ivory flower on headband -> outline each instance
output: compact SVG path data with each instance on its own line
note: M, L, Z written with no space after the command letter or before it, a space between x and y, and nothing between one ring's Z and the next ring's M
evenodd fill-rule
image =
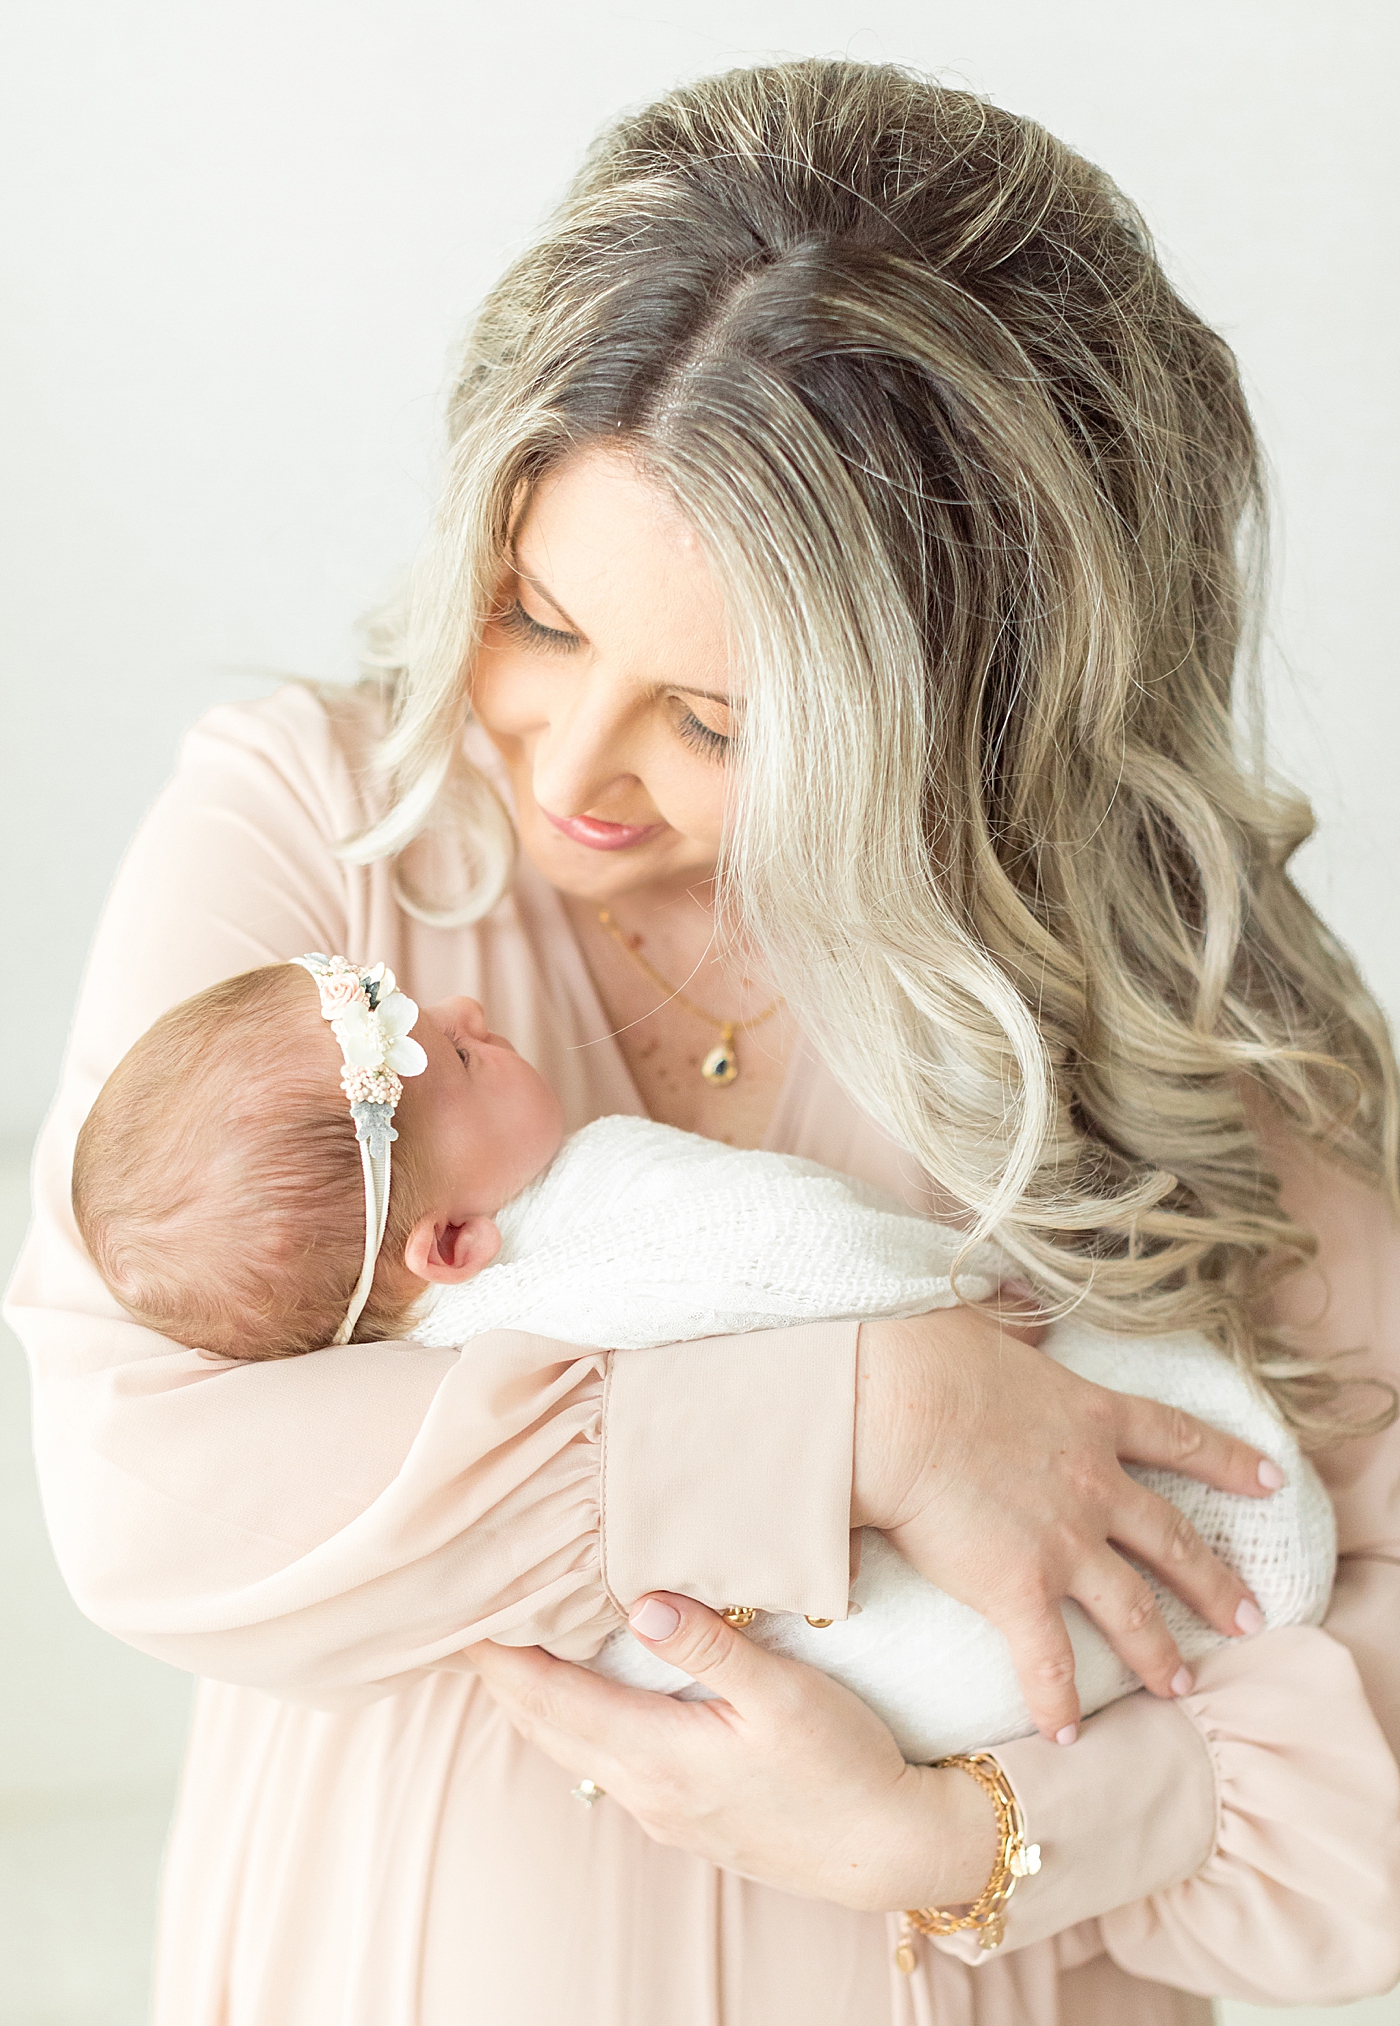
M396 1103L401 1091L400 1077L421 1074L428 1060L420 1044L410 1037L420 1013L415 1001L397 989L393 972L381 963L369 972L358 975L350 965L316 980L321 988L323 1016L329 1019L344 1054L342 1084L351 1100L377 1098L382 1087L382 1101ZM344 958L331 961L345 965Z
M409 1032L420 1017L417 1003L398 990L393 972L383 963L363 971L343 957L310 953L293 961L309 972L317 984L321 1010L341 1047L343 1062L340 1081L354 1119L365 1184L366 1244L361 1274L345 1318L333 1342L347 1344L368 1298L387 1222L392 1142L397 1138L391 1119L402 1092L401 1077L421 1074L427 1066L427 1054Z

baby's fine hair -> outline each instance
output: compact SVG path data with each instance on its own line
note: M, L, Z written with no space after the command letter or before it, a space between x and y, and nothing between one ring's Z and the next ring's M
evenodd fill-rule
M131 1317L179 1343L236 1359L287 1357L328 1345L343 1320L364 1259L365 1193L353 1121L339 1082L341 1051L320 1012L315 982L300 966L278 963L227 979L166 1012L120 1060L77 1135L71 1201L81 1236L106 1285ZM419 1180L406 1134L395 1146L389 1218L375 1281L353 1341L383 1340L402 1334L422 1287L403 1263L404 1243L418 1216Z

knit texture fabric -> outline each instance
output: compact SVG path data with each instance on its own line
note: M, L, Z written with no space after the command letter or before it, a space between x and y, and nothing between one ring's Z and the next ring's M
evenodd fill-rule
M568 1342L625 1350L829 1318L902 1316L990 1297L1003 1275L996 1247L966 1248L964 1238L862 1183L796 1157L733 1148L634 1116L602 1118L570 1137L545 1173L500 1213L502 1252L473 1282L441 1291L415 1336L433 1345L458 1344L495 1327L517 1327ZM1130 1466L1131 1475L1172 1502L1252 1590L1270 1628L1322 1621L1335 1569L1335 1525L1327 1493L1265 1395L1202 1338L1189 1334L1141 1338L1119 1337L1069 1318L1050 1326L1042 1351L1096 1384L1173 1404L1268 1453L1286 1471L1286 1487L1266 1500L1233 1496L1174 1473ZM749 1632L760 1644L818 1667L857 1693L886 1721L911 1763L1026 1736L1033 1730L1003 1638L987 1620L923 1580L876 1531L866 1530L848 1620L819 1629L790 1614L759 1614ZM1142 1685L1075 1603L1062 1607L1076 1655L1078 1695L1085 1716ZM620 1682L692 1696L704 1693L622 1629L590 1664ZM1225 1642L1186 1605L1145 1570L1185 1660Z

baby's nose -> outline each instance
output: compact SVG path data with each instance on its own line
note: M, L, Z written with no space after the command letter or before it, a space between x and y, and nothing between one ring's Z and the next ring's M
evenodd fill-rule
M484 1041L489 1038L489 1030L484 1010L479 1001L466 996L457 996L428 1009L429 1013L442 1024L458 1026L475 1040Z

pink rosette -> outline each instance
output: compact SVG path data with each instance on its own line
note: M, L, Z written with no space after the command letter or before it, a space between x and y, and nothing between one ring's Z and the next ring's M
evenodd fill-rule
M317 976L322 1015L329 1020L334 1020L352 1008L365 1004L365 992L358 975L353 969Z

